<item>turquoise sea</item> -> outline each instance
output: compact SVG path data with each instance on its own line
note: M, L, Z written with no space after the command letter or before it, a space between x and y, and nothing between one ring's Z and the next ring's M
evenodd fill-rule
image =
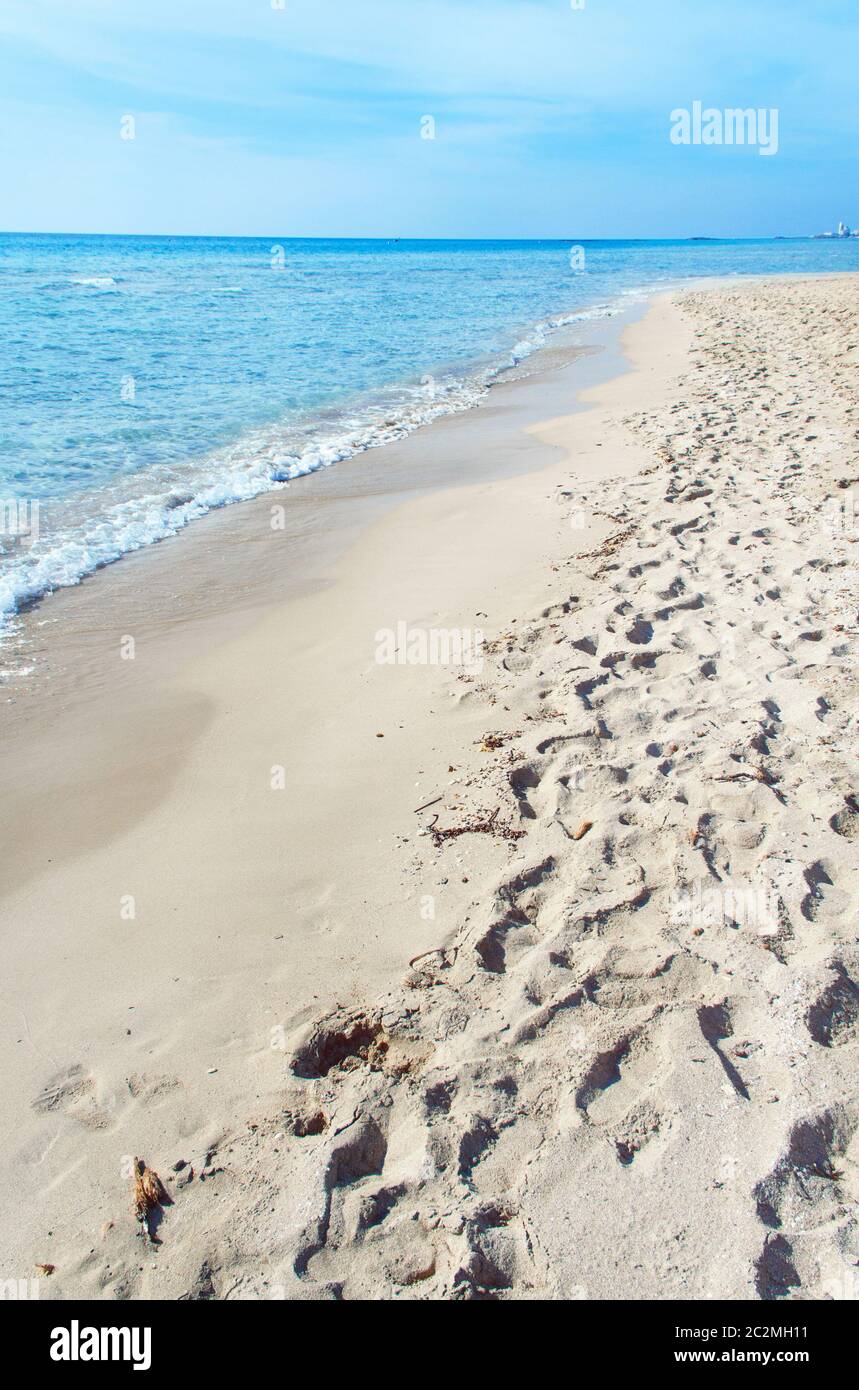
M0 617L28 601L182 528L210 510L257 494L403 434L441 413L465 408L479 400L490 384L573 322L612 313L650 288L701 276L859 270L859 241L415 241L117 237L2 234L0 242Z

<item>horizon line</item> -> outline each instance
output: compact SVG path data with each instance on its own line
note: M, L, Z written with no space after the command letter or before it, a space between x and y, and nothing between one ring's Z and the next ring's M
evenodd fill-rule
M356 234L315 234L311 235L267 233L129 232L101 232L66 230L61 231L0 229L0 236L36 236L156 239L255 240L305 241L449 242L512 242L516 243L621 242L659 243L707 241L728 242L804 241L817 239L851 240L833 233L828 238L824 233L776 234L748 236L702 234L650 237L636 236L498 236L416 236L389 234L364 235Z

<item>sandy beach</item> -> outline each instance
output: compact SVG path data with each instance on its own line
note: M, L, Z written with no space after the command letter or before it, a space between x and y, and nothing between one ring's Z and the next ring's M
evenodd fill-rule
M726 281L659 296L589 346L546 357L535 374L493 389L482 407L209 519L47 600L25 617L36 678L6 685L2 778L2 1171L15 1200L0 1237L4 1278L38 1279L41 1299L812 1299L856 1297L859 1102L855 1081L859 1041L857 675L857 276ZM479 657L466 666L408 657L402 634L464 633ZM132 1207L136 1158L159 1174L165 1199L140 1223Z

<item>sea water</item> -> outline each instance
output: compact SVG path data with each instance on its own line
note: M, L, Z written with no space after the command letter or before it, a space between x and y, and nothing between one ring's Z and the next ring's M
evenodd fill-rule
M398 437L439 415L475 405L490 386L572 323L615 313L634 296L697 276L859 270L859 241L459 241L92 236L3 234L0 248L0 623L29 601L179 530L212 509L288 485L288 481Z

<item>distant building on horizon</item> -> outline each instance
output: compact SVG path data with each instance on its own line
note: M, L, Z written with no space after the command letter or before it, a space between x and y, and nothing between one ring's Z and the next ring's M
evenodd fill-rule
M843 221L839 221L837 230L836 232L828 231L822 233L816 234L814 239L838 239L859 238L859 229L852 229Z

